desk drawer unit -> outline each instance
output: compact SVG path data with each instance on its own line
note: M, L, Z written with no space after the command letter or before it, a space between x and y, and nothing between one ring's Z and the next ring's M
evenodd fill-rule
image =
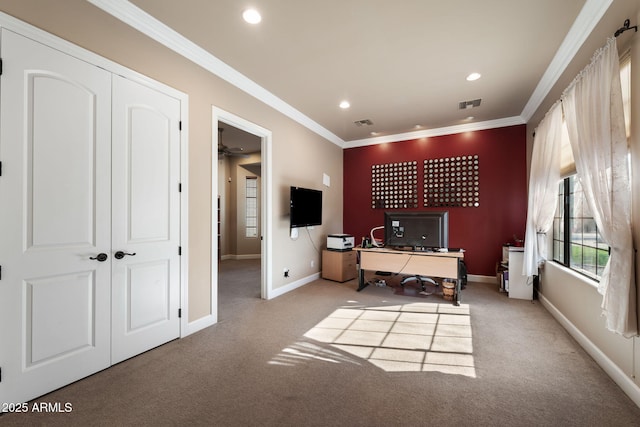
M322 277L325 279L331 280L339 282L344 282L353 279L357 277L356 260L356 252L351 250L347 251L337 251L323 250L322 259Z

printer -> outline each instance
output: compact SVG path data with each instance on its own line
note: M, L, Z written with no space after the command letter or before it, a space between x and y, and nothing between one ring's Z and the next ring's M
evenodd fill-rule
M352 235L342 234L329 234L327 238L327 249L333 251L347 251L351 250L354 246L354 238Z

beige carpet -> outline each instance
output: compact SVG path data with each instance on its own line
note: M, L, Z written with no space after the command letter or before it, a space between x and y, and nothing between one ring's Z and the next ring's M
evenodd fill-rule
M40 402L72 403L71 413L39 414L6 414L0 417L0 426L26 425L259 426L639 426L640 410L537 302L510 300L492 284L470 282L463 294L463 304L459 309L435 294L427 297L408 289L402 295L390 287L370 286L358 293L355 280L344 284L320 280L270 301L259 300L259 261L224 261L220 270L220 323L188 337L167 344L36 400Z

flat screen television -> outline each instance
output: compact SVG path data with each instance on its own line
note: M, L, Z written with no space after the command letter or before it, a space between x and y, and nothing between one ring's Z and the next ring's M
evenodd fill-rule
M448 248L448 211L430 211L428 212L385 212L385 246L399 248L405 248L415 250L425 249Z
M293 228L320 225L322 224L322 191L311 189L291 186L290 191L290 227Z

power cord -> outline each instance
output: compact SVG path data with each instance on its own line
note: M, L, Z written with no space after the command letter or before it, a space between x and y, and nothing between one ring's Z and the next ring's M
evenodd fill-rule
M320 251L313 240L308 227L305 227L306 230L310 241L315 251L319 254L320 254Z

